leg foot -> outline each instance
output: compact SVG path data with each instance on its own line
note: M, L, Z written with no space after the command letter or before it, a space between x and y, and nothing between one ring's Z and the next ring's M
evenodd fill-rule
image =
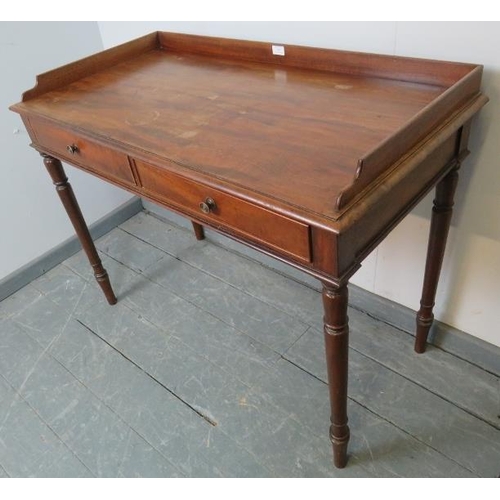
M347 452L350 435L349 427L347 425L342 429L334 429L333 423L330 428L330 439L332 443L333 451L333 456L334 464L336 468L344 468L347 463ZM336 437L335 433L339 434L343 434L342 438Z
M433 311L435 298L441 269L452 215L454 194L458 180L458 165L445 176L437 185L431 222L426 264L420 307L416 319L416 332L415 351L422 354L425 350L427 339L434 318Z
M347 450L350 433L347 423L347 392L348 370L348 319L347 315L348 293L347 285L336 288L324 284L323 288L324 322L324 332L331 410L331 416L330 437L333 448L334 465L338 468L344 468L347 462Z
M104 293L107 300L110 305L116 304L117 300L110 283L108 275L102 264L82 214L71 186L69 183L61 163L59 160L43 153L44 164L56 187L57 192L86 254L93 269L95 277L97 281Z
M200 240L204 240L205 236L204 233L204 229L202 225L192 221L192 223L195 235L197 240L202 241Z
M102 265L99 258L99 264L93 264L92 266L94 270L94 275L106 298L109 304L113 305L117 303L117 299L111 285L108 273Z

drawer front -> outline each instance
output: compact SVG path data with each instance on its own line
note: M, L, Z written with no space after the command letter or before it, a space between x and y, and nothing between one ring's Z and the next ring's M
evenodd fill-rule
M129 163L127 155L96 143L73 132L53 125L42 120L35 120L31 119L30 123L34 133L36 143L54 154L57 158L82 167L105 178L123 183L135 185L135 181Z
M265 247L278 250L302 261L311 262L310 229L309 225L271 211L203 184L188 179L161 168L136 160L137 172L144 191L151 196L186 213L197 215L199 219L205 220L215 227L244 237ZM213 200L215 205L206 202L207 198ZM199 207L204 202L205 206ZM207 208L211 209L207 214Z

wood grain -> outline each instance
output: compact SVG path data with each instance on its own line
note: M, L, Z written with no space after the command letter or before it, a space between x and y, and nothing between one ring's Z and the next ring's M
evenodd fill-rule
M203 172L293 207L301 207L318 214L337 217L336 197L354 179L359 159L403 126L444 91L444 87L346 74L277 67L269 64L208 58L198 55L150 51L24 103L30 111L79 130L90 131L100 140L112 140L127 148L142 150L161 158L168 158L193 170Z
M268 63L285 66L347 74L385 78L435 85L449 86L458 81L473 69L476 65L405 57L299 46L274 42L259 42L173 33L159 32L159 43L163 49L174 52L203 54L208 56ZM284 56L273 55L272 44L284 46Z
M34 98L54 89L67 85L84 77L98 72L104 68L111 66L147 51L158 47L158 37L157 33L152 33L145 36L120 45L87 57L63 66L54 70L41 74L36 77L36 83L35 87L23 93L22 98L23 102Z
M49 151L58 157L73 164L81 166L88 170L103 175L107 178L135 186L135 180L128 159L127 155L95 142L70 130L54 126L50 123L43 120L31 119L30 122L38 143L43 144L45 150Z
M234 197L212 187L191 181L168 171L136 160L135 164L144 192L157 197L167 204L196 215L210 225L243 235L264 246L274 248L302 261L311 262L310 229L308 225L281 215ZM213 200L214 208L208 213L204 213L200 208L200 204L204 203L208 199Z

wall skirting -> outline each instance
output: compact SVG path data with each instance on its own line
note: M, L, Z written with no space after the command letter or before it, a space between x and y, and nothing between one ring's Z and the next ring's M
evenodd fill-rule
M81 250L81 246L76 236L73 236L59 245L4 278L0 282L0 301L4 299L51 269L77 252ZM133 198L96 222L89 227L92 237L96 239L102 236L115 227L139 212L143 209L141 199L139 198Z

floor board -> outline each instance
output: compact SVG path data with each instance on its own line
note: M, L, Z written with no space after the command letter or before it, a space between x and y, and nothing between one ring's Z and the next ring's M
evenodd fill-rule
M414 381L500 429L500 380L494 375L442 350L430 347L424 356L416 356L413 349L413 339L399 330L352 308L349 313L351 330L351 345L380 363ZM187 240L188 232L174 226L168 231L174 241L180 240L185 243L180 248L168 242L158 229L163 222L144 214L139 214L122 225L122 229L184 261L196 268L284 312L300 321L318 329L322 329L322 304L317 292L266 268L249 259L243 259L234 253L211 244L204 244L200 247L189 245ZM152 278L161 283L168 278L168 272L164 277ZM161 272L161 260L156 265L157 274ZM181 237L177 238L177 233L182 233ZM151 269L149 275L155 276Z
M436 347L422 357L412 353L412 337L359 311L350 309L351 330L349 415L352 434L349 466L343 470L333 469L327 433L329 410L321 329L322 306L319 292L208 241L198 242L191 232L142 212L98 240L97 245L120 302L110 308L102 298L82 251L0 303L0 450L0 476L10 476L305 477L495 477L500 471L499 380L493 375Z
M1 375L0 378L0 399L2 403L0 411L0 454L1 474L12 477L93 477L92 473L66 445L53 429L52 430Z

